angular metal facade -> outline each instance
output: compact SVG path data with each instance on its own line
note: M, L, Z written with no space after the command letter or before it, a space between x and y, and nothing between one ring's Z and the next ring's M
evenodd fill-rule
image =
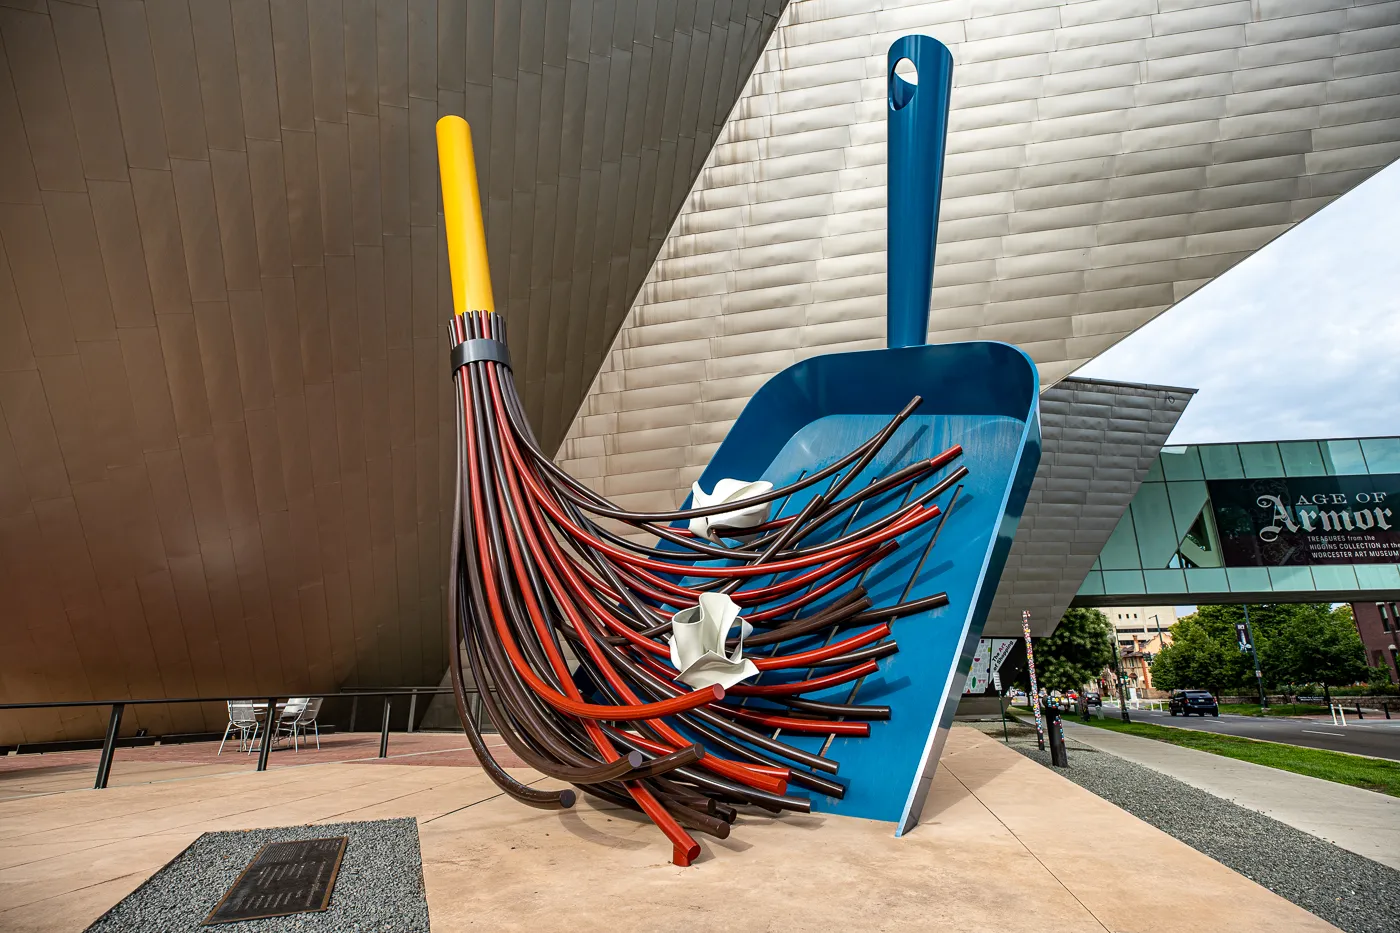
M1027 347L1052 382L1400 154L1400 4L1280 0L796 0L443 0L0 0L0 657L0 698L15 700L425 683L442 671L441 593L451 448L441 329L448 303L432 129L437 115L462 112L476 127L498 301L512 321L513 353L533 421L576 473L628 504L674 504L754 389L779 368L808 354L883 344L884 50L893 36L921 30L949 42L958 63L932 338L1006 338ZM100 717L85 712L5 720L0 742L95 734ZM207 723L154 709L127 718L158 733Z
M1041 394L1042 457L984 630L986 636L1020 637L1022 610L1031 611L1032 634L1038 637L1053 631L1140 487L1195 390L1089 380L1070 376Z
M452 411L442 326L451 307L438 201L434 122L440 114L463 113L475 128L499 306L512 318L516 369L538 428L558 443L776 22L783 0L147 0L0 2L0 670L0 697L10 701L308 690L432 683L445 667L441 598L451 495ZM0 743L101 734L98 712L5 717ZM128 710L128 726L159 732L223 725L218 708L205 721L189 708Z
M922 31L948 43L956 64L930 339L1004 339L1027 349L1050 385L1400 155L1400 2L1313 0L796 0L787 8L560 452L569 469L633 509L672 507L699 472L748 398L772 374L809 354L884 346L886 50L895 36Z

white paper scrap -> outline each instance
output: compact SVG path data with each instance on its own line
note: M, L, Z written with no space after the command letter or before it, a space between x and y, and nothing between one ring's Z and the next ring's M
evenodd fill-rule
M765 481L750 482L729 478L722 478L716 482L712 493L705 493L697 481L692 488L692 507L697 508L738 501L767 493L773 489L773 485ZM711 528L744 529L759 525L768 519L770 503L766 502L714 515L690 519L689 528L692 533L703 538L710 538Z
M752 661L743 658L743 641L752 631L750 624L739 617L739 607L727 594L705 593L699 597L698 606L682 610L673 616L670 650L672 664L680 672L678 680L697 690L717 683L726 689L760 673ZM740 631L738 643L731 655L725 654L725 644L736 623Z

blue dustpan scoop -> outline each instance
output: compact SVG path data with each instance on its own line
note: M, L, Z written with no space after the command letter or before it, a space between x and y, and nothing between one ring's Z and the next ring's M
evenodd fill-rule
M877 608L947 591L948 605L893 621L898 651L853 691L849 683L804 698L839 703L858 702L891 706L890 720L872 723L869 738L782 735L782 741L840 761L838 779L849 786L844 799L814 795L815 809L894 822L901 834L918 820L1039 460L1038 373L1032 360L1019 348L995 341L926 345L952 68L950 51L935 39L917 35L897 39L888 54L888 328L890 349L823 355L793 365L770 379L749 402L699 480L705 490L727 476L764 480L782 487L833 462L877 433L916 395L924 400L850 489L960 443L969 477L938 501L947 514L899 537L900 548L862 581ZM900 508L899 499L880 498L863 507L859 525ZM781 503L781 515L794 515L826 486L819 483ZM904 59L917 71L917 82L895 72ZM911 493L916 496L938 482L937 473Z

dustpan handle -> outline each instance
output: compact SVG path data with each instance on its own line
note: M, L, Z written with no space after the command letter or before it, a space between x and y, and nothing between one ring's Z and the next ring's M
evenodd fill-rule
M888 91L887 232L887 313L888 343L890 347L918 346L926 343L952 77L952 56L940 41L924 35L909 35L896 40L889 50L887 64ZM917 73L917 85L896 74L896 65L906 58L912 62Z

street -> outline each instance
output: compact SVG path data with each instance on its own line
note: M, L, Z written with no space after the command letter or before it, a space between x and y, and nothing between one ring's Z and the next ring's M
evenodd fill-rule
M1335 726L1328 720L1281 719L1225 714L1218 717L1173 717L1166 711L1129 709L1132 721L1185 728L1382 758L1400 761L1400 719L1369 718L1357 722L1349 711L1346 726ZM1116 706L1106 703L1103 709L1105 717L1117 717L1120 713Z

